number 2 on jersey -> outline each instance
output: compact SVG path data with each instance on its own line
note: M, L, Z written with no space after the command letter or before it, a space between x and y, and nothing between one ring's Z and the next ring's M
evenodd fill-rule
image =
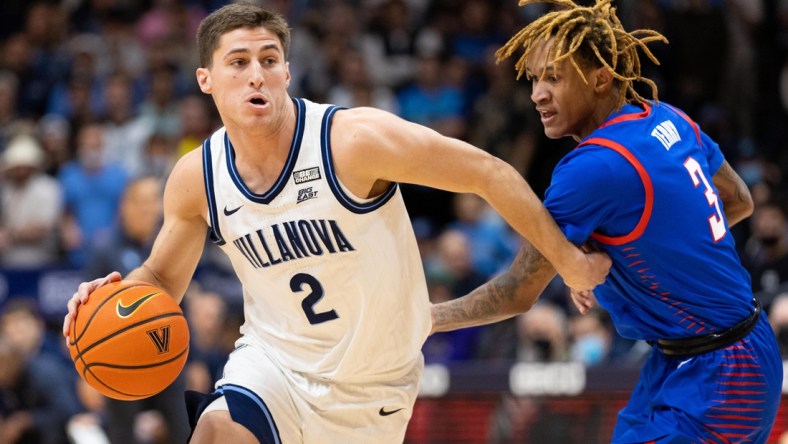
M723 238L727 231L717 195L712 188L709 182L705 176L700 164L694 158L690 157L683 163L689 173L696 189L702 182L705 188L704 193L710 207L715 206L716 214L711 215L708 219L714 240L716 242Z
M297 293L304 290L304 285L308 286L311 291L302 301L302 308L310 324L314 325L336 319L339 317L334 309L318 313L314 312L314 305L318 303L322 298L324 294L323 288L319 281L314 276L303 273L299 273L294 275L290 282L290 287L292 291Z

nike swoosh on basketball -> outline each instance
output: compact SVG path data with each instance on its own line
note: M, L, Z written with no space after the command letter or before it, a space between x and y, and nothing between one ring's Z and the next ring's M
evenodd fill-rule
M225 215L228 216L232 215L233 214L239 210L244 205L241 205L236 208L231 210L228 210L227 206L225 206L224 211L223 209Z
M393 414L401 410L403 410L403 408L400 408L395 410L389 411L385 411L383 406L381 408L379 411L379 415L382 416L388 416Z
M126 318L132 315L143 303L152 298L162 293L157 292L146 295L129 305L124 305L119 298L116 307L116 311L119 317Z

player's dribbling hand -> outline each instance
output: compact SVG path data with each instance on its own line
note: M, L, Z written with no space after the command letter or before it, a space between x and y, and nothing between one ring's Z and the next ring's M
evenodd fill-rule
M120 272L114 271L104 277L88 282L84 282L79 285L77 290L67 303L68 312L65 316L63 324L63 333L64 337L68 337L70 326L77 312L79 306L87 301L90 294L98 288L111 282L120 281L121 277Z

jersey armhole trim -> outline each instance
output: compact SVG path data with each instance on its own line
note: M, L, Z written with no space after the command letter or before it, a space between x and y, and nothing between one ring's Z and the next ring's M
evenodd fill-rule
M340 204L350 211L357 214L366 214L379 208L389 201L394 195L398 188L398 184L394 181L385 192L368 202L362 203L356 201L343 190L337 177L334 168L330 143L330 129L334 114L339 110L345 109L337 106L331 106L326 111L323 117L321 129L321 148L323 156L323 165L326 172L326 178L330 188L335 197Z
M592 144L597 145L612 149L622 156L634 167L640 178L645 191L645 199L644 208L640 218L636 226L630 233L620 236L607 236L597 233L592 233L591 237L597 241L607 245L618 246L631 242L639 238L643 233L648 225L653 208L654 198L653 185L649 176L644 167L632 153L625 147L611 140L602 138L591 138L578 146Z
M211 148L211 136L205 140L202 147L203 161L203 169L204 183L208 207L208 213L210 225L209 230L209 235L212 242L218 245L224 245L225 241L221 234L218 223L218 215L216 206L216 202L213 183L213 172Z

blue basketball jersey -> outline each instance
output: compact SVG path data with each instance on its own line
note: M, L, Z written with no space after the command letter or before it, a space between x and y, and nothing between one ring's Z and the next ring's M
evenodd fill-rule
M711 179L724 160L718 145L682 112L664 103L646 103L643 108L627 104L558 163L546 194L545 205L569 239L579 245L590 240L612 257L613 265L606 282L595 290L596 299L610 314L619 333L627 338L651 340L691 337L726 330L748 316L753 309L749 275L740 263L717 190Z

